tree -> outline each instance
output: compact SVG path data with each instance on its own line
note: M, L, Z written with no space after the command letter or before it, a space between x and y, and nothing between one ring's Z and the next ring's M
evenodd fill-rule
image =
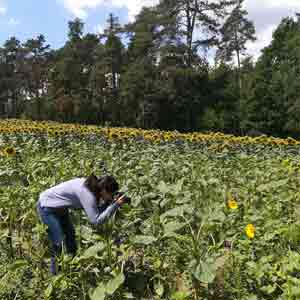
M23 97L22 93L24 92L24 77L25 79L24 70L24 50L19 40L14 37L12 37L4 43L1 53L1 59L2 71L3 76L1 79L0 86L2 86L2 94L0 96L5 102L10 101L11 103L11 110L9 113L10 116L16 117L20 114L21 110Z
M82 33L83 29L83 23L76 18L74 22L69 22L69 38L64 47L55 52L55 62L51 74L51 87L50 91L51 97L55 103L57 108L60 112L60 117L64 121L72 122L75 121L83 121L90 117L91 117L91 122L96 121L89 115L93 112L91 104L92 100L92 93L90 83L90 76L95 60L95 51L99 43L98 37L94 34L88 34L84 36Z
M123 73L121 91L122 111L126 111L124 122L128 125L147 128L159 126L158 119L159 117L158 104L160 97L160 91L158 85L159 71L157 67L157 63L159 59L162 35L161 20L161 16L158 14L157 7L151 8L143 8L136 18L134 22L127 25L125 29L130 39L125 64L125 72Z
M187 62L189 67L193 66L194 59L197 55L199 47L204 47L204 48L216 45L218 30L220 25L218 18L226 16L226 8L234 3L230 0L214 1L190 0L162 0L160 4L160 10L168 19L172 20L172 25L175 26L177 34L185 40L185 43L187 55ZM201 33L197 38L195 36L196 30Z
M226 20L220 31L221 33L221 42L220 42L216 57L224 62L228 62L232 61L235 53L237 60L237 68L236 85L238 90L239 98L237 105L237 117L240 124L242 123L242 98L241 100L242 92L242 87L241 64L241 56L245 54L246 50L246 43L249 41L256 41L255 32L255 28L252 21L249 21L246 17L248 13L242 7L244 0L236 0L235 6L229 16ZM242 135L244 130L240 127Z
M268 134L286 135L289 134L296 136L300 135L299 111L300 71L300 22L292 19L294 18L284 18L274 32L272 41L268 47L264 48L262 56L258 60L253 77L251 81L251 94L250 92L247 99L248 113L247 120L249 125L252 125L251 129L253 128Z
M138 15L133 23L129 23L125 28L128 34L130 41L128 47L128 55L131 62L137 59L145 58L149 59L149 63L154 64L156 63L161 43L162 36L161 17L156 7L150 8L144 7Z
M122 109L123 114L121 118L124 125L137 127L148 128L159 127L158 120L159 116L158 115L157 104L159 101L160 94L159 85L156 68L153 64L149 63L149 59L147 57L143 58L137 59L128 66L126 71L123 75L121 91Z
M114 92L117 88L119 78L118 78L121 72L124 47L118 34L122 33L122 30L117 17L112 14L110 14L107 21L108 27L104 30L104 34L101 35L101 38L106 38L105 47L105 53L104 64L107 68L107 73L111 73L111 87Z
M231 66L224 63L221 63L210 70L209 75L208 92L207 101L204 105L204 112L201 119L201 127L207 130L213 130L231 133L237 133L239 127L237 117L237 106L238 94L234 80L235 76L235 72Z
M50 67L50 59L51 55L50 46L46 43L44 35L40 35L35 39L30 39L23 45L25 54L25 66L26 70L25 83L26 87L25 88L26 97L30 100L32 104L36 103L36 113L35 117L41 120L42 106L42 99L46 96L49 85L48 75Z
M255 28L253 22L247 19L246 17L248 13L242 7L244 0L237 0L234 8L229 16L226 20L220 31L221 33L221 42L217 53L217 57L226 62L233 60L233 55L235 52L238 66L238 80L239 88L242 89L242 84L240 75L241 63L241 55L244 55L246 50L246 43L249 41L256 41L255 32Z
M80 41L83 35L84 23L79 18L75 18L73 21L69 21L68 23L69 29L68 36L70 41L74 43L75 42Z

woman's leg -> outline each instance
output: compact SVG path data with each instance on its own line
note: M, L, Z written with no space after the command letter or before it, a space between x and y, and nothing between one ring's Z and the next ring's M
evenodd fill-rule
M52 245L51 246L50 252L51 256L51 261L50 270L53 275L57 274L56 264L56 260L55 257L60 255L62 250L62 246L64 238L64 234L62 226L60 220L51 210L47 208L43 208L38 205L38 211L40 215L42 222L48 226L48 236L50 240Z
M68 212L62 216L60 219L63 231L65 235L65 240L66 250L68 254L70 254L75 255L77 250L76 240L75 231L74 227L70 218L69 212Z

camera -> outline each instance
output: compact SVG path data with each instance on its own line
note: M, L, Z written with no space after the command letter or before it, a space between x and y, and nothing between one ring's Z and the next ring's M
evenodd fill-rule
M131 198L127 196L123 193L124 192L117 192L115 193L114 194L114 199L117 200L117 198L121 197L121 196L125 195L124 198L123 196L124 202L124 203L131 204Z

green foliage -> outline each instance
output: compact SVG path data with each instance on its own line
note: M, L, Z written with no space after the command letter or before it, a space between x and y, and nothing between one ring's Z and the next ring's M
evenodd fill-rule
M298 295L300 258L299 253L299 201L298 182L300 178L298 149L294 145L285 148L265 146L261 144L246 145L224 150L213 150L214 142L208 141L199 144L166 142L151 144L147 142L130 140L109 143L90 134L80 138L72 134L57 138L26 134L1 135L0 145L14 145L18 155L11 157L0 156L0 218L0 267L0 299L111 299L153 298L158 299L203 299L260 299L264 298L281 299L297 299ZM132 206L123 206L113 222L100 228L90 227L84 214L74 211L73 215L79 246L78 254L74 258L64 254L59 258L60 272L58 276L51 277L49 273L49 255L45 241L46 232L38 218L35 207L39 193L50 186L73 177L87 175L93 170L100 175L101 171L97 166L104 160L108 172L115 175L121 186L132 198ZM255 227L255 236L250 240L245 233L246 225L252 223ZM228 197L237 200L238 207L234 210L227 206Z
M270 46L266 47L256 66L254 77L252 80L252 92L248 97L248 104L251 109L248 117L251 122L256 124L257 129L267 134L274 131L278 134L292 134L297 137L299 133L298 112L298 96L297 92L299 89L299 51L298 51L300 43L299 34L299 22L295 21L291 18L284 18L273 34L273 39Z
M245 1L237 0L216 1L184 0L161 0L158 5L142 9L133 22L120 26L117 16L110 14L104 32L99 34L85 33L83 20L77 19L69 21L68 40L60 49L52 50L42 34L23 42L14 37L9 38L0 49L0 116L117 126L124 126L170 130L191 131L208 130L244 135L248 133L263 133L275 136L299 136L300 109L299 94L299 21L291 18L284 18L274 32L272 43L265 48L256 63L246 56L248 41L255 41L255 29L253 23L247 17L247 12L243 7ZM215 51L214 64L207 61ZM237 56L237 67L234 61L233 56ZM202 35L196 34L196 30L206 34Z

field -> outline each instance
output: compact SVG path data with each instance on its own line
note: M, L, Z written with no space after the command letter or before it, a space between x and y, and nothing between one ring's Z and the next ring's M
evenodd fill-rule
M120 299L198 299L248 300L263 299L300 299L300 159L299 142L291 138L279 139L265 136L255 137L238 137L221 134L167 132L120 128L103 128L45 122L38 123L27 121L1 120L0 128L0 300L29 299L81 299L85 300ZM61 272L52 278L49 273L49 258L45 228L39 221L35 207L40 192L60 182L79 176L86 176L93 172L97 175L106 173L114 175L125 192L132 197L132 204L123 206L112 222L98 228L90 225L81 211L74 211L73 215L80 251L74 259L65 254L60 258Z

